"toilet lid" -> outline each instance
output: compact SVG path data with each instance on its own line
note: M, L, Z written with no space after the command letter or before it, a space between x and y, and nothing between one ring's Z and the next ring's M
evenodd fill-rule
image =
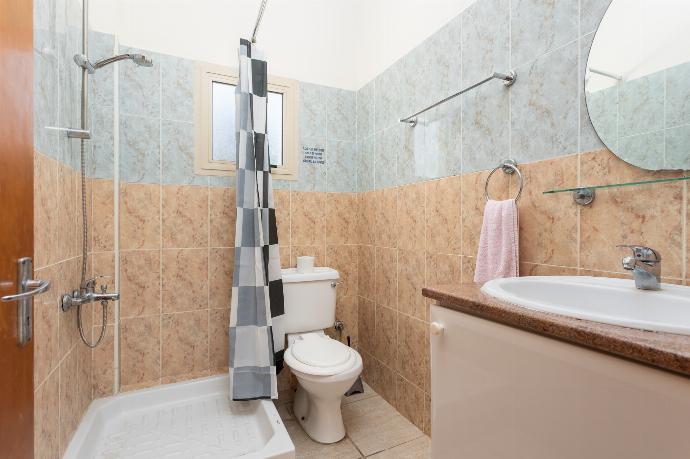
M350 357L350 348L338 341L332 339L324 335L312 334L307 334L300 337L301 339L296 340L291 347L293 356L300 362L306 365L314 367L332 367L341 365L347 362Z

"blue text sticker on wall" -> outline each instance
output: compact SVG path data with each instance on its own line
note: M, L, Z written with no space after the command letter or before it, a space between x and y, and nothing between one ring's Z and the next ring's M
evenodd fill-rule
M317 164L321 165L325 164L325 160L324 155L325 149L322 147L318 147L302 146L303 153L302 158L303 163L310 164Z

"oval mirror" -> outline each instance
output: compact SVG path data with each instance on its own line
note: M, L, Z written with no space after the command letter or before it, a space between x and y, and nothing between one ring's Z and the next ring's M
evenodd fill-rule
M675 169L690 169L690 0L613 0L596 33L587 64L585 79L586 100L590 118L595 129L604 144L621 159L636 166L652 170Z

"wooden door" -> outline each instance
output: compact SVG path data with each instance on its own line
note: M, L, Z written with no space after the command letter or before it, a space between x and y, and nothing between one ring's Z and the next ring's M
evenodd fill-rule
M33 60L32 52L33 42L32 0L0 0L0 296L15 294L20 290L17 284L17 263L20 258L33 256ZM17 343L18 331L17 302L0 302L0 458L33 458L33 351L32 340L22 346Z

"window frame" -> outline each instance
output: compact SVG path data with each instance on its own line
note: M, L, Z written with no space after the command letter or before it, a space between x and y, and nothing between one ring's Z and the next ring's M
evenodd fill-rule
M212 64L198 63L196 67L196 76L195 113L194 117L195 127L195 173L199 175L218 176L234 176L236 168L235 161L213 160L213 82L234 85L238 85L238 72L236 68ZM283 94L283 164L279 166L271 166L271 172L275 179L288 180L298 180L298 147L297 143L298 91L297 81L269 75L268 80L268 91Z

